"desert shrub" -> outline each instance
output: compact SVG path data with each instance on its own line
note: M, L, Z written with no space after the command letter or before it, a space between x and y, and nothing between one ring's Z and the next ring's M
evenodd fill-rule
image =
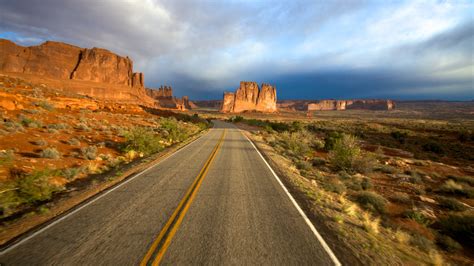
M366 178L363 178L361 182L361 186L363 190L368 190L372 188L372 184L369 178L365 177Z
M1 151L0 152L0 165L10 164L14 159L14 152L11 150L3 150Z
M312 167L311 163L308 162L303 160L297 160L296 165L297 169L302 170L306 170L306 171L311 169Z
M72 138L66 141L67 143L67 144L75 146L79 146L80 145L80 141L76 138Z
M46 141L43 139L37 139L39 140L35 140L31 142L33 144L39 146L46 146L48 144L47 141Z
M460 242L461 243L465 243L473 246L474 240L474 214L467 214L465 215L450 215L439 220L439 226L442 232Z
M352 136L348 135L343 135L343 138L337 139L333 145L333 147L329 154L329 159L332 164L339 170L352 171L353 169L354 163L356 159L360 155L361 151L356 139Z
M50 128L49 128L47 130L48 133L56 134L60 132L56 129Z
M15 207L16 207L22 203L22 201L18 194L18 187L16 187L16 183L13 181L7 181L3 180L5 181L0 182L0 217L3 217L8 216L14 211Z
M59 124L51 124L47 125L48 130L49 129L53 129L60 130L69 128L70 127L66 124L62 123L57 123Z
M444 152L442 147L436 142L435 141L431 141L422 145L422 148L424 151L431 152L438 154L440 154Z
M76 129L84 131L91 131L91 128L86 124L82 122L80 123L76 126Z
M446 194L450 194L464 196L469 198L473 198L474 196L474 190L472 187L468 186L464 186L461 184L457 183L453 180L449 179L439 187L438 192L441 192Z
M80 167L70 167L72 168L67 168L62 170L61 172L64 177L68 180L72 180L73 179L80 173L81 173L82 168Z
M458 250L462 249L462 246L456 241L450 237L445 235L439 234L436 239L436 243L443 249L449 252L454 252Z
M332 131L328 133L327 133L324 139L324 149L327 151L329 151L333 149L336 142L338 140L343 138L343 134L342 134L339 132Z
M348 180L352 179L352 176L346 172L344 171L339 171L338 174L339 179L344 180Z
M7 121L2 124L4 125L6 130L9 132L15 133L16 132L21 132L25 131L24 126L23 128L22 124L12 121Z
M53 159L57 159L61 158L61 154L56 148L50 147L45 149L40 152L40 157L43 158Z
M454 211L463 211L467 209L467 207L463 204L458 201L458 200L451 198L439 196L437 199L438 202L441 207Z
M447 178L450 179L454 180L458 182L469 184L469 185L474 186L474 177L466 176L460 176L448 175Z
M343 170L349 172L354 172L367 173L371 171L374 167L376 160L369 154L363 153L360 148L356 138L350 135L343 135L342 139L337 139L332 149L329 154L329 160L336 170Z
M134 127L124 135L126 140L122 148L122 150L126 152L130 150L135 150L133 151L141 152L147 155L157 152L163 149L160 136L156 134L150 129L142 127Z
M356 196L356 200L359 205L365 209L374 212L381 214L384 214L386 211L386 199L382 196L374 192L364 191L363 192L359 192Z
M308 153L310 150L307 140L307 138L304 138L304 133L300 132L295 132L291 133L287 131L284 132L280 134L279 133L280 142L285 149L289 152L296 156L301 156Z
M25 117L27 116L22 116L20 119L20 123L24 126L30 128L37 128L42 127L42 123L31 118Z
M412 202L411 201L410 197L407 193L401 192L394 192L389 198L391 201L404 204L408 204Z
M390 133L391 137L398 141L400 144L404 144L406 141L406 139L408 135L406 132L395 131Z
M431 224L432 222L432 221L416 209L411 209L413 210L408 210L403 213L403 216L410 219L415 221L420 224L426 226Z
M323 183L323 187L325 190L339 194L341 194L345 192L346 191L346 187L344 183L336 179L331 179L326 182Z
M95 146L86 146L88 147L83 147L80 149L83 158L89 160L95 160L97 157L97 147Z
M401 230L397 230L394 234L395 238L396 239L398 243L405 244L409 242L411 238L410 234L407 233Z
M164 129L164 136L172 141L172 142L181 141L187 138L188 136L183 128L180 128L178 121L174 118L173 117L167 118L162 118L164 117L160 118L160 126L163 131Z
M312 159L312 165L316 167L318 166L322 166L326 164L326 160L324 158L316 157Z
M40 170L17 178L17 184L19 196L28 203L33 203L37 201L42 201L47 200L51 198L53 192L57 191L59 188L53 185L49 182L50 178L53 174L53 170L46 169L44 170Z
M42 101L34 103L34 105L42 108L48 111L50 111L54 110L54 105L53 105L47 101Z
M386 174L395 174L399 172L400 171L396 168L389 165L383 165L379 168L378 169L379 171Z

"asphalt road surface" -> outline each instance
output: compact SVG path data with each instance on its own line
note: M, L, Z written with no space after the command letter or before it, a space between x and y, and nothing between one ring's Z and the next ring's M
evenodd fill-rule
M302 215L258 152L245 136L231 124L215 121L215 127L203 136L163 161L118 186L45 228L35 232L0 253L0 265L150 265L154 264L173 265L203 264L208 265L334 265L337 261Z

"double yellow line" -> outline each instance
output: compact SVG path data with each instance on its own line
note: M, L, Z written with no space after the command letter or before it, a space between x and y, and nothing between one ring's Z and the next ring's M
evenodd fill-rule
M220 139L214 148L206 162L198 175L188 190L176 209L152 244L150 248L143 259L140 264L141 266L150 265L159 265L159 264L171 242L192 202L196 195L198 190L214 159L223 142L226 132L225 128Z

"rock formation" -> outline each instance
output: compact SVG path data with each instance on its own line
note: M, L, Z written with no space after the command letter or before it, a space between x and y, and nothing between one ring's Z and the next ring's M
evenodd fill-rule
M173 91L171 86L161 86L158 89L146 88L147 95L154 99L159 106L165 108L176 109L184 111L192 108L190 104L188 96L183 96L180 100L180 98L173 97Z
M375 110L390 110L394 109L395 105L392 100L321 100L316 102L310 103L307 106L307 111L313 111L336 110L348 110L352 109Z
M142 73L133 73L133 61L127 57L122 57L102 48L83 48L59 42L48 41L40 45L27 47L20 46L8 40L0 39L0 72L29 78L33 81L44 83L77 93L107 100L118 100L135 102L146 105L153 104L153 100L146 95L144 87L144 77Z
M240 86L235 93L229 92L224 92L223 100L220 111L223 112L238 113L246 111L275 112L277 111L276 102L276 89L272 86L268 84L262 84L261 90L258 86L256 82L249 82L241 81Z

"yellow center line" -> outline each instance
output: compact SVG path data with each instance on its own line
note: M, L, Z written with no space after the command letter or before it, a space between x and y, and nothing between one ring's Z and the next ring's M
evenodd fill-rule
M193 200L194 199L203 180L209 170L210 166L222 144L227 130L225 128L220 139L214 148L204 165L181 201L159 234L150 247L140 264L141 266L150 265L158 265L165 253L180 225ZM150 260L156 252L156 258L152 261Z

